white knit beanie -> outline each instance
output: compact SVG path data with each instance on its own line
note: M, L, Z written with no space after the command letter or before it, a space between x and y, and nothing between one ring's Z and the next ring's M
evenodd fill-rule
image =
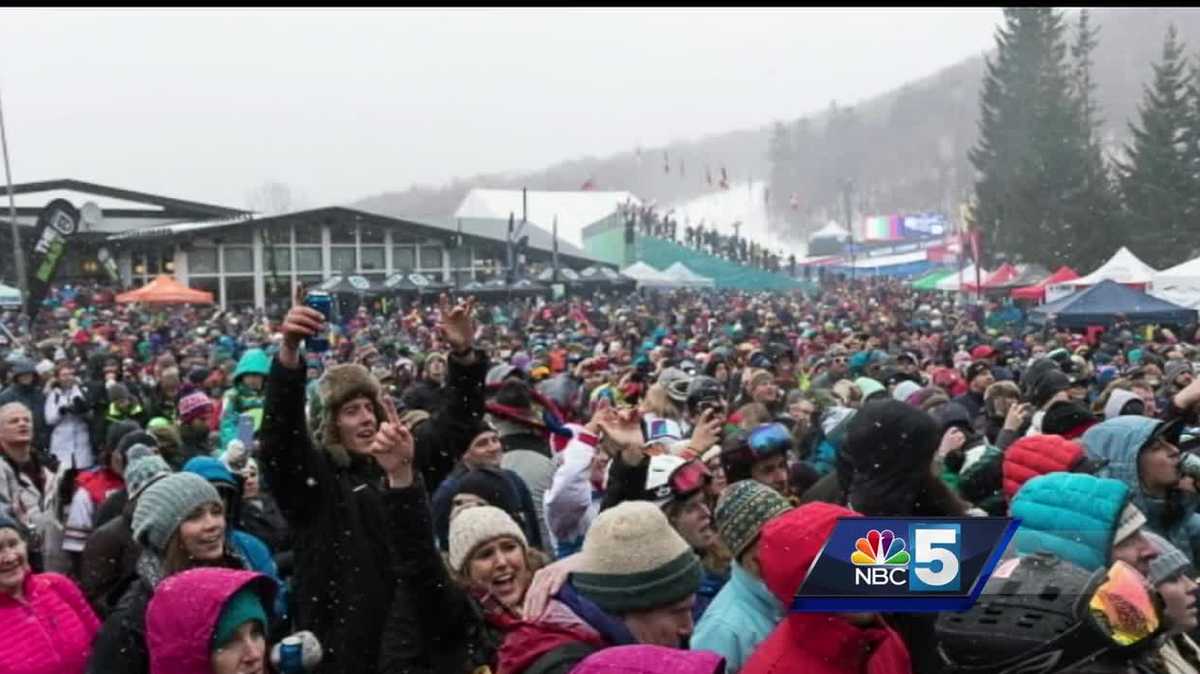
M520 527L509 514L497 507L489 506L476 506L461 511L450 521L449 532L449 554L451 567L460 574L465 564L474 550L484 544L501 537L510 537L516 540L524 547L528 547L527 539Z
M572 582L580 593L606 611L617 614L652 609L672 604L694 594L699 587L703 574L699 559L686 542L672 527L661 509L649 501L626 501L599 514L586 534L576 572L572 574Z

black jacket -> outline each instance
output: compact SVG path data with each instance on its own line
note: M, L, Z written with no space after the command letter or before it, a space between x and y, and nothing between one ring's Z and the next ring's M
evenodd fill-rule
M119 513L116 517L97 527L89 536L83 551L80 572L80 585L86 597L98 616L103 619L114 609L129 585L141 548L133 539L131 529L131 513Z
M468 592L451 579L434 540L432 516L425 490L419 479L409 488L388 490L384 496L388 511L390 542L392 548L393 572L399 581L383 634L379 667L380 674L471 674L485 665L495 671L503 633L488 622L480 605Z
M88 661L87 674L108 674L114 672L125 674L147 674L149 670L149 654L145 638L145 614L153 592L152 586L144 578L136 578L105 620L92 645L92 652Z
M325 647L322 674L367 674L377 671L382 633L396 583L385 535L387 524L381 487L383 477L371 458L351 454L348 465L340 466L326 450L314 447L305 420L306 369L289 369L274 359L268 377L262 426L260 465L292 533L295 553L293 585L297 627L311 630ZM454 443L463 433L449 416L442 414L419 427L415 440L418 466L435 475L448 460L444 475L467 447L466 442ZM486 359L478 352L475 366L463 367L450 358L450 383L477 380L480 410ZM450 411L460 401L470 397L469 392L451 395Z

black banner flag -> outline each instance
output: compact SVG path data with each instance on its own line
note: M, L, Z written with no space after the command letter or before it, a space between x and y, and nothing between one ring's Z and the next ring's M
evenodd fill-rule
M26 312L31 318L35 317L48 291L66 249L67 239L78 231L80 212L66 199L55 199L46 205L39 214L33 238L34 243L29 261L28 294L26 298Z

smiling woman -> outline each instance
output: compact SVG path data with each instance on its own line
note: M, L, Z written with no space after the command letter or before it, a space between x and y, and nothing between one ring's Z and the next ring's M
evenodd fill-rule
M133 513L132 530L135 541L142 546L143 552L136 565L137 575L112 613L107 617L95 642L95 650L89 662L89 672L121 672L144 674L150 671L150 660L144 625L148 605L162 583L180 573L200 567L222 567L241 570L246 567L245 561L226 546L224 508L221 495L209 481L193 472L172 473L149 485L139 497Z
M26 544L21 525L0 513L0 625L4 626L4 637L0 642L0 660L5 670L31 674L82 674L99 622L78 589L67 577L52 573L34 574L30 568ZM55 629L46 629L45 625L53 625Z

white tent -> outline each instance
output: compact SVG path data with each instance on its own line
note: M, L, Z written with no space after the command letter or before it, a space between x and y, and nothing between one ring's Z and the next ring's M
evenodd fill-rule
M557 218L559 237L578 247L582 247L582 232L584 228L613 214L619 205L627 202L639 206L641 201L631 193L624 191L546 191L528 190L524 196L521 190L510 190L474 188L466 195L453 217L467 219L473 218L507 220L511 213L519 224L524 209L529 221L548 231L552 229L553 223Z
M667 276L678 282L681 286L688 287L714 287L715 283L713 279L702 276L694 272L680 262L676 262L662 272Z
M638 288L669 288L680 287L677 282L663 272L643 262L639 261L622 270L620 274L636 280Z
M849 239L849 232L835 221L831 221L825 226L818 230L811 235L809 239L830 238L840 241L845 241Z
M1131 285L1151 283L1157 271L1139 259L1127 247L1123 247L1099 268L1086 276L1060 284L1075 287L1087 287L1095 285L1105 280L1112 280L1118 283Z
M0 283L0 307L11 308L22 306L20 290Z
M1200 257L1162 271L1154 275L1150 294L1189 308L1200 308Z
M961 290L961 284L970 283L975 283L977 277L975 264L971 264L962 269L961 274L957 272L951 274L941 281L937 283L936 288L941 291L956 292ZM985 269L981 269L978 275L978 279L985 280L993 273Z

